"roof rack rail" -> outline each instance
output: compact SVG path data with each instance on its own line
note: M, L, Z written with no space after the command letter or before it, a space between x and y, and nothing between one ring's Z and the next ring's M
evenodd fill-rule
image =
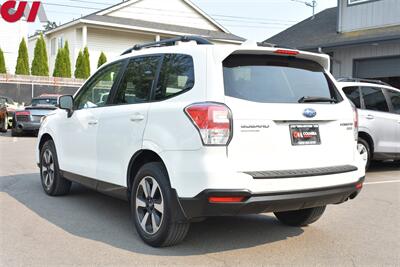
M369 79L359 78L338 78L337 81L340 82L361 82L377 84L382 85L391 86L391 85L387 83L380 80Z
M176 42L186 42L195 41L198 45L202 45L206 44L209 45L213 44L210 41L203 37L199 36L179 36L181 37L172 38L159 41L142 44L137 44L131 48L125 51L120 56L125 55L131 53L131 52L140 50L143 48L159 47L164 46L172 46L176 44Z

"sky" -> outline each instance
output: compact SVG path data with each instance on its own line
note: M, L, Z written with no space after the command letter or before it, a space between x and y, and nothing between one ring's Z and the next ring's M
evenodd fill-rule
M225 27L232 33L250 40L258 41L262 41L307 18L312 15L312 8L305 5L302 0L201 0L191 0L195 4ZM58 23L56 24L64 23L107 7L122 2L117 0L43 0L45 10L49 20ZM317 13L327 8L333 7L337 5L337 0L317 0L316 14ZM40 29L41 25L37 22L29 28L32 35L36 29ZM310 2L313 0L304 0Z

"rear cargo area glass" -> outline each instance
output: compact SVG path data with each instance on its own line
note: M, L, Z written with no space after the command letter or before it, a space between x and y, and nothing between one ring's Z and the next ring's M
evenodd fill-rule
M338 103L342 100L334 85L326 75L322 66L315 62L307 60L291 57L264 55L230 55L223 63L224 84L225 88L225 95L249 101L265 103L298 103L302 97L317 97L330 98L335 99Z

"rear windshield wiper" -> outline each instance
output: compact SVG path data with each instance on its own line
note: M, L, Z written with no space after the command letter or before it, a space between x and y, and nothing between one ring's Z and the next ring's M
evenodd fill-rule
M298 103L303 103L320 102L326 102L335 103L339 102L337 100L333 98L321 97L303 96L298 101Z

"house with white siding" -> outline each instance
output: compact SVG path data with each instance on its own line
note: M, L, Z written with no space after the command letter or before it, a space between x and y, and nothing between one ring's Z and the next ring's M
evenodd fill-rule
M167 38L186 35L197 35L209 38L212 42L226 44L240 44L246 40L231 33L189 0L129 0L59 26L54 29L44 32L44 36L47 43L50 72L52 73L58 48L62 48L67 40L70 48L70 59L74 70L75 62L80 50L87 46L89 50L92 74L96 69L99 56L103 50L108 59L118 56L127 49L137 44L161 40ZM36 41L38 36L29 37L28 47L30 56L32 57Z
M332 60L332 72L335 77L348 77L378 79L400 88L400 0L338 0L338 7L327 9L319 13L314 17L305 20L266 40L266 42L312 51L316 51L329 54Z

